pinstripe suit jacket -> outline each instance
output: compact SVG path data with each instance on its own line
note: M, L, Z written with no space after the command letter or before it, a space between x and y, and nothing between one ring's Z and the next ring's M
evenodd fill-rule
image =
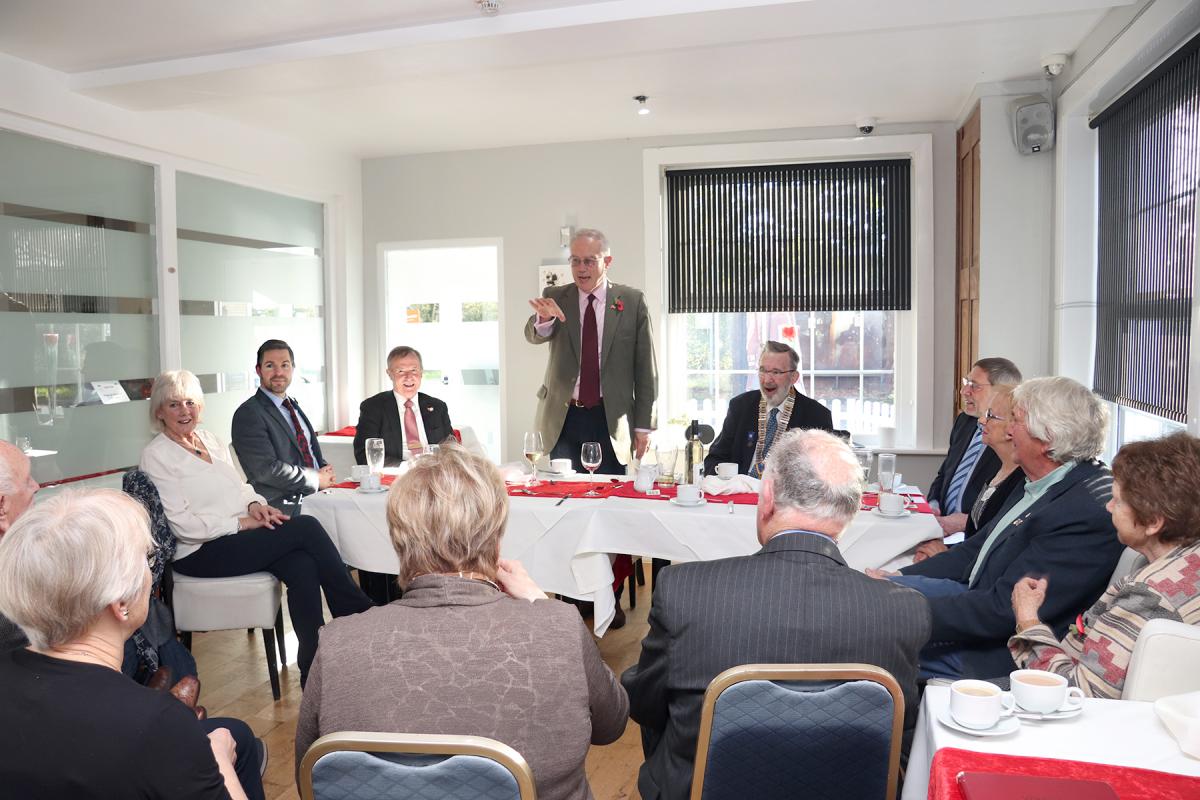
M621 679L629 694L631 715L642 727L646 761L639 774L639 789L644 800L659 798L685 799L689 796L703 694L711 680L727 668L748 663L803 663L849 662L875 664L891 672L905 693L905 728L914 727L918 708L916 683L918 651L930 635L930 613L924 596L885 581L874 580L847 567L834 543L819 535L796 533L775 536L755 555L667 567L659 574L639 663L625 672Z

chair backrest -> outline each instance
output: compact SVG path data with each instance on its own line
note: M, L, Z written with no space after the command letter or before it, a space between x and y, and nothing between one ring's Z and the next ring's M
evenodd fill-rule
M1136 640L1122 692L1122 700L1154 701L1161 697L1200 690L1200 630L1200 626L1167 619L1151 619L1144 625Z
M896 796L905 698L893 676L879 667L861 664L753 664L731 668L714 678L704 697L691 794L692 800L720 800L749 797L758 800L794 797L885 800Z
M158 490L147 474L140 469L134 468L125 473L122 482L123 491L139 501L146 509L149 515L154 552L151 565L153 587L161 587L164 573L174 558L177 546L177 541L169 526Z
M299 787L302 800L384 800L435 797L445 800L536 800L534 781L528 764L515 749L489 738L470 736L357 732L349 731L327 734L312 744L302 759L299 770Z
M1127 576L1131 573L1134 564L1140 556L1138 552L1127 546L1123 551L1110 578L1109 585L1110 585Z

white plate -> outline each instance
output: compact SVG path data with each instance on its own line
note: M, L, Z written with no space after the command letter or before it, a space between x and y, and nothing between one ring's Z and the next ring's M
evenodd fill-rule
M912 515L912 511L907 509L898 515L888 515L883 513L878 507L874 507L872 510L884 519L902 519Z
M698 507L706 504L708 501L703 498L695 502L689 503L679 501L677 497L675 498L669 498L669 502L680 507Z
M938 721L945 726L957 732L978 737L992 737L1008 735L1020 729L1020 720L1013 716L1001 718L993 727L985 729L974 729L963 726L953 720L948 707L940 710L937 714Z
M371 494L380 493L388 491L389 487L385 486L381 486L373 489L364 487L360 485L356 490L360 493Z
M1083 710L1083 705L1074 708L1062 709L1056 711L1045 713L1024 710L1018 706L1015 711L1015 716L1023 720L1036 721L1048 721L1066 719L1072 718L1081 714Z

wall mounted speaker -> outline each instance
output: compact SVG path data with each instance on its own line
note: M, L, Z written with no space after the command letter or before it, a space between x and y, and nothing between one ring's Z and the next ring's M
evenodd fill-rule
M1020 154L1029 155L1053 149L1055 136L1053 107L1047 98L1039 95L1020 97L1011 104L1012 127L1015 145Z

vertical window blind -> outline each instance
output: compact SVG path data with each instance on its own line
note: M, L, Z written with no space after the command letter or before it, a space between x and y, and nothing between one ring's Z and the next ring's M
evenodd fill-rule
M667 231L668 311L672 313L873 310L905 310L911 308L911 203L909 159L897 159L673 170L667 172Z
M1099 136L1098 299L1094 391L1112 402L1180 422L1186 422L1196 226L1196 195L1200 172L1200 40L1198 36L1091 121Z

